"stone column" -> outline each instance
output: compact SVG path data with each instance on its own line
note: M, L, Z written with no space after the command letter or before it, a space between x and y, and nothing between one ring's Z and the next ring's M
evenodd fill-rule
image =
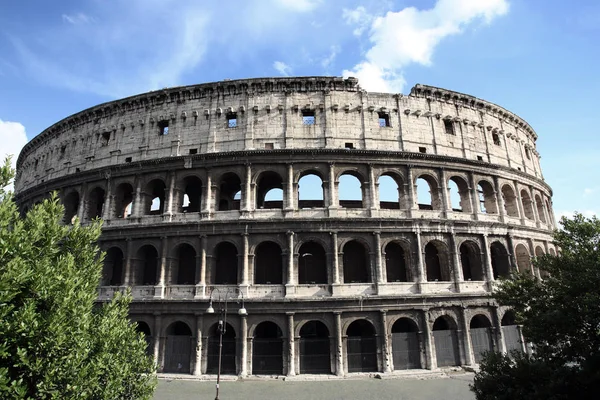
M502 329L501 319L500 319L498 307L494 307L492 314L493 321L493 325L495 328L496 335L497 351L504 353L506 353L506 346L504 336Z
M500 218L500 222L505 222L506 214L506 213L502 191L499 185L499 180L497 176L493 176L494 181L495 191L497 207L498 207L498 214Z
M199 297L203 298L205 296L206 280L206 268L207 270L206 262L207 240L207 236L202 234L199 238L200 247L199 245L199 254L196 258L196 292L195 297Z
M144 213L143 206L144 201L142 191L142 182L141 178L137 177L136 187L135 198L133 202L132 211L132 216L137 218L141 217Z
M176 172L172 171L169 173L168 180L168 191L166 201L166 205L163 213L167 215L172 215L173 213L172 209L173 209L174 196L175 188L175 173Z
M287 260L287 275L286 292L286 296L295 294L295 289L296 283L294 267L294 231L288 231L287 234L288 247L287 251L288 255Z
M249 262L248 263L249 250L248 233L242 233L243 250L242 271L242 282L240 286L247 287L249 286L248 278Z
M296 375L295 370L295 358L294 337L295 333L294 332L294 312L287 312L288 332L288 363L287 376L292 376Z
M244 202L243 211L249 211L253 209L252 193L251 186L251 164L247 163L245 167L246 171L245 176L243 199Z
M294 200L295 196L294 195L293 172L293 164L287 164L287 179L286 188L287 186L286 193L286 203L283 208L287 211L293 211L295 208Z
M378 285L385 282L383 276L383 264L382 260L381 239L380 237L382 232L376 231L372 233L374 234L375 259L375 277L374 282Z
M452 262L451 276L455 284L456 292L460 293L460 282L463 282L464 280L462 269L462 267L456 242L456 236L454 232L451 232L450 239L450 250Z
M342 332L341 323L341 312L334 312L335 326L336 351L336 375L340 376L344 376L343 352Z
M135 283L134 278L133 267L132 262L133 264L133 241L128 236L126 239L127 246L125 260L125 267L124 286L131 286Z
M212 195L212 178L210 170L207 170L206 177L206 183L204 187L204 192L203 199L204 203L202 209L202 218L208 218L212 211L212 206L213 202Z
M437 369L437 360L436 353L434 347L434 341L432 335L432 329L430 326L430 316L428 310L424 310L422 315L423 321L423 333L425 349L425 356L426 360L427 368L431 370Z
M479 215L481 212L481 208L479 198L478 185L472 172L469 172L470 183L471 187L472 212L476 221L479 219Z
M389 337L387 330L387 310L383 309L380 310L381 322L382 336L381 334L382 340L382 347L383 345L382 354L383 368L383 372L388 373L392 371L391 364L391 351Z
M110 179L107 179L105 198L105 201L103 206L101 218L104 220L110 219L112 215L111 214L112 197L111 183Z
M331 247L333 262L333 284L340 284L339 258L339 256L337 248L337 232L330 232L330 233L332 240Z
M368 168L369 178L369 208L372 210L377 210L379 209L378 195L377 189L378 183L375 182L374 173L372 164L369 164Z
M440 186L439 190L441 195L442 209L444 217L447 217L449 211L451 211L452 207L448 191L449 191L448 182L446 171L444 168L439 168L439 176ZM432 194L432 207L434 200Z
M80 200L77 212L77 215L80 221L83 221L85 216L85 211L86 207L85 206L87 198L87 183L83 183L81 189Z
M406 182L407 188L406 192L408 196L409 207L408 205L408 217L411 218L411 210L415 210L418 209L418 205L416 203L417 200L415 194L415 183L412 171L412 165L408 165L407 168L407 184Z
M328 188L329 196L328 195L330 204L328 206L329 209L335 209L339 207L338 200L338 196L336 192L335 166L333 163L329 163L329 184Z
M542 222L539 214L537 204L532 186L528 186L527 190L529 194L531 202L531 206L533 211L534 219L535 222L537 227L540 227Z
M246 314L240 317L240 339L241 345L240 376L243 377L247 376L248 358L247 360L248 354L248 337L247 318Z
M519 214L521 222L521 224L524 224L525 220L527 219L524 212L524 207L523 200L520 193L518 183L514 180L513 183L516 193L515 192L516 197L516 201Z
M168 241L168 237L164 236L161 239L161 248L160 263L158 271L157 284L155 289L154 298L164 298L164 293L165 281L167 269Z
M511 269L514 271L518 271L517 260L516 262L514 242L512 236L509 232L507 235L507 242L508 248L507 250L509 254L509 261L511 265Z
M460 330L456 331L460 342L461 340L465 345L458 347L464 351L464 357L461 357L466 365L473 365L474 363L473 351L471 339L470 334L469 322L467 318L467 313L465 307L461 307L460 319L462 323L464 335L462 335L462 341L461 338Z
M202 375L201 361L202 355L202 330L203 316L200 314L196 314L196 341L195 356L195 360L193 374L197 376Z
M492 282L495 280L493 271L491 255L490 251L490 247L487 234L482 234L483 242L484 247L483 252L485 258L484 262L486 275L487 275L487 281ZM490 289L491 291L491 286Z
M427 277L424 269L422 253L422 245L421 234L419 229L415 230L416 239L416 243L417 249L415 254L417 270L417 282L420 283L427 281Z
M161 347L161 341L162 333L161 335L162 326L161 313L154 313L154 333L153 354L155 362L158 366L157 372L162 372Z

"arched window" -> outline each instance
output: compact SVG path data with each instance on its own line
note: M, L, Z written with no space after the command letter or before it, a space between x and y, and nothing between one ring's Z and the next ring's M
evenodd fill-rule
M258 186L256 190L256 208L273 209L283 209L283 185L281 176L274 172L263 172L257 180Z
M89 198L87 210L87 219L91 220L98 217L101 217L105 200L105 190L99 187L95 187L90 193L88 198Z
M188 213L195 212L199 212L201 207L202 185L202 181L198 177L194 176L190 176L185 178L183 182L183 195L180 201L180 212L184 212Z
M300 361L300 374L326 374L331 373L330 348L329 330L321 321L308 321L302 327L300 331L299 355Z
M543 205L543 203L539 195L536 195L535 198L535 202L537 210L537 212L541 221L541 222L546 223L547 221Z
M435 320L433 327L434 344L435 348L438 367L452 366L456 366L460 364L460 360L458 346L458 339L456 323L453 319L448 316L441 316Z
M532 201L528 191L524 189L522 190L521 191L521 196L523 207L524 213L526 218L532 220L534 219L534 214Z
M79 207L80 199L78 191L72 191L65 197L63 202L65 210L63 221L67 224L72 222L77 213Z
M494 279L503 278L508 278L510 275L510 257L505 247L499 242L493 242L490 246L490 251L493 274L494 274Z
M478 183L477 188L479 198L479 202L480 212L488 214L497 214L498 210L496 202L496 197L494 191L494 189L490 183L483 180Z
M420 353L420 345L417 325L411 319L405 318L400 318L392 325L392 351L394 370L417 369L421 368Z
M103 277L102 282L103 285L118 286L122 285L124 276L123 262L124 258L123 253L120 248L116 247L111 247L106 253L104 261Z
M427 281L431 282L438 281L450 281L451 279L448 261L448 253L446 245L441 242L435 241L431 241L425 247L425 258Z
M378 178L379 193L380 209L401 209L400 194L400 188L402 184L400 178L395 178L389 175L383 175Z
M259 324L254 331L252 347L253 352L252 359L252 373L255 375L281 375L283 372L283 335L281 329L273 322L267 321Z
M233 173L226 173L221 178L219 186L219 192L217 198L218 211L236 210L240 210L241 192L241 182L238 176Z
M324 208L324 192L322 179L314 173L309 173L301 177L298 182L298 205L300 209L315 208Z
M219 362L220 360L220 374L233 375L237 374L236 361L236 334L234 328L228 323L218 323L212 325L208 331L208 338L207 359L206 374L217 374L219 371ZM223 330L222 341L220 335L222 329ZM218 351L221 345L221 352ZM222 359L219 360L219 353Z
M176 254L177 257L174 264L174 273L175 271L173 282L179 285L191 285L196 283L196 250L190 245L185 243L178 246Z
M344 283L366 283L371 281L370 272L370 265L368 253L363 245L356 241L350 241L343 246L343 265Z
M180 321L178 321L171 324L167 329L166 334L164 372L169 373L189 373L192 350L192 332L188 325Z
M138 321L135 328L137 332L142 333L146 342L146 354L152 356L153 354L153 340L150 328L147 323L142 321Z
M339 182L339 203L341 207L350 208L363 208L363 200L362 184L358 177L347 173L340 175Z
M471 204L469 191L469 187L465 180L459 177L455 176L450 178L448 183L449 185L450 196L449 196L451 203L451 209L456 212L462 212L471 213Z
M327 284L327 271L326 252L320 244L312 241L302 244L298 253L298 277L299 284Z
M385 256L386 268L387 282L406 282L410 281L409 272L407 267L406 256L404 249L400 244L391 241L385 248Z
M155 179L148 183L145 191L147 199L146 201L145 212L146 215L160 215L164 213L165 199L165 191L166 187L163 181L159 179Z
M158 251L151 245L146 245L138 249L135 262L134 279L135 284L140 285L156 285L157 281L158 263Z
M475 242L467 241L460 245L460 257L464 281L483 281L484 278L481 260L479 248Z
M518 268L520 272L531 272L531 261L529 252L526 247L522 244L518 244L515 249L515 252L517 263Z
M438 188L437 181L432 177L428 175L422 175L416 180L417 194L417 200L418 208L422 210L437 210L441 209L441 201Z
M348 372L373 372L377 371L377 354L376 331L372 324L368 320L361 319L353 322L349 325L346 332L347 338L347 358Z
M268 241L260 243L256 248L255 253L255 277L254 275L255 284L283 284L283 273L282 252L280 246L273 242Z
M493 351L493 344L491 326L489 319L483 315L475 315L470 322L470 333L473 351L474 359L476 363L480 363L482 361L484 352Z
M133 187L128 183L122 183L117 186L115 196L115 205L114 209L115 213L114 216L117 218L125 218L129 217L132 213L133 192Z
M222 242L217 245L215 252L216 253L213 276L214 284L226 284L233 285L238 283L238 251L235 245L229 242Z
M502 331L504 338L507 352L510 356L513 351L523 352L523 342L521 333L520 328L516 323L514 312L512 310L508 310L504 315L501 321Z
M505 211L508 216L515 217L519 217L519 212L516 197L512 188L510 185L504 185L502 188L502 194L504 203Z

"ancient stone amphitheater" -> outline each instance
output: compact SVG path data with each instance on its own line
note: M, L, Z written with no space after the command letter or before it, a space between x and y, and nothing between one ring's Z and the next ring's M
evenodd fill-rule
M484 349L527 349L511 312L497 306L489 296L496 280L516 269L539 275L530 262L531 256L555 252L550 236L554 225L550 187L544 182L536 148L537 135L524 119L501 107L469 95L417 84L408 95L375 93L363 91L355 78L303 77L237 80L164 89L99 105L68 117L37 135L20 153L15 187L17 203L24 211L56 189L66 208L65 224L77 216L84 224L99 216L104 222L100 246L106 251L105 268L99 291L99 302L130 286L134 299L130 315L148 339L148 351L156 357L160 371L200 375L216 373L219 367L219 335L223 333L221 370L225 374L246 375L351 374L357 372L395 373L393 371L477 364Z

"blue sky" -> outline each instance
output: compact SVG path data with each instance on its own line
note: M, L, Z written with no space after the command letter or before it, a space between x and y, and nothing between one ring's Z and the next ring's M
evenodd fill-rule
M238 1L134 0L10 1L0 1L0 155L18 152L24 143L58 120L88 107L118 98L164 87L238 78L291 75L356 75L367 90L408 93L414 84L423 83L471 94L503 106L527 120L539 135L538 143L545 179L554 189L554 209L557 216L577 210L589 215L600 213L600 178L600 143L595 96L600 90L597 73L600 62L600 1L587 0L572 2L553 0L455 0L393 1L274 0Z

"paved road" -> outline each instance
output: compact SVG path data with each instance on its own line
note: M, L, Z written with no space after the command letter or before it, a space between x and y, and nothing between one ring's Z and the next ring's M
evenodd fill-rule
M255 381L229 381L221 382L220 396L221 400L232 400L236 399L245 400L257 399L312 400L360 399L373 400L423 400L427 399L466 400L475 399L467 384L472 383L473 374L458 374L443 378L415 379L357 379L314 381L287 381L277 380ZM160 380L153 400L169 400L214 399L215 393L215 382L170 380Z

